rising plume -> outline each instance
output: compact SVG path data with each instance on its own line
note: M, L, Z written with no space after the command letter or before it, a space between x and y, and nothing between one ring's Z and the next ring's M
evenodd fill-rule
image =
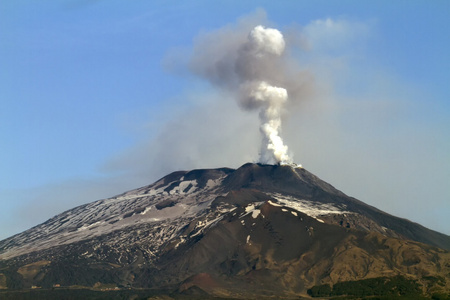
M286 103L300 100L303 94L309 87L309 76L305 76L305 72L293 71L289 63L291 59L285 52L286 42L282 33L276 29L259 26L239 26L235 28L227 28L201 36L194 49L190 66L194 73L232 94L241 108L247 111L259 111L260 129L262 140L259 161L263 163L293 163L292 155L283 141L281 134L282 117L286 112Z

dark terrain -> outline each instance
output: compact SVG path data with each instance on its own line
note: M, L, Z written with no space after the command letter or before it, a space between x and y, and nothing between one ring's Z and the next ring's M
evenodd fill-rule
M245 164L237 170L226 168L174 172L150 185L110 198L80 206L56 216L44 223L0 242L0 299L198 299L241 298L245 299L314 297L348 299L447 299L450 289L450 237L431 230L411 221L393 216L346 195L302 168L286 165Z

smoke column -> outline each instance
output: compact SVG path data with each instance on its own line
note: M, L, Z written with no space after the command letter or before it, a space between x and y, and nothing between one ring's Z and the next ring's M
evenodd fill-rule
M241 26L236 29L227 27L208 34L202 35L196 42L190 62L190 67L193 72L232 94L242 109L259 112L260 128L262 139L259 161L263 163L292 163L292 159L288 154L288 149L280 136L283 112L287 102L304 98L304 94L308 92L308 75L293 69L285 53L286 44L282 33L276 29L260 26Z
M283 106L289 97L286 89L272 85L266 81L265 73L259 74L253 71L258 68L258 64L266 64L265 60L272 60L279 56L283 53L285 46L284 38L278 30L274 29L257 26L250 32L247 42L242 49L241 55L237 62L242 65L237 66L238 74L242 82L240 87L239 100L244 108L251 109L259 109L260 126L260 130L263 136L260 157L260 161L266 163L276 162L277 163L291 163L292 161L287 153L288 147L284 145L283 141L279 134L281 127L281 115ZM243 66L246 67L243 69L239 69Z

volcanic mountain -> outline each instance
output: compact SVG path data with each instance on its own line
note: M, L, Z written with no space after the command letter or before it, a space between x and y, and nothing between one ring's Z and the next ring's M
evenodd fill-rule
M172 295L188 294L234 298L286 297L307 297L317 295L331 295L342 282L361 284L378 280L385 286L390 282L401 280L412 285L418 294L448 293L450 289L450 237L404 219L393 216L346 195L301 167L294 165L265 165L248 163L237 169L223 168L173 172L150 185L126 192L117 196L83 205L64 212L35 227L0 242L0 288L5 296L13 291L39 287L43 289L70 287L95 289L138 290L142 289L163 290ZM402 290L397 287L389 289L402 296Z

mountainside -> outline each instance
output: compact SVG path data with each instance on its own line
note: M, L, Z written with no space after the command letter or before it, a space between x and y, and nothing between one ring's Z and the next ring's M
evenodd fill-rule
M450 237L428 229L418 224L388 214L346 195L302 168L289 165L246 164L236 170L227 168L175 172L150 185L107 199L97 201L71 209L54 217L42 224L0 242L0 289L26 289L33 286L45 288L79 286L94 288L150 288L218 296L243 298L267 296L295 297L316 291L318 286L383 277L395 279L397 275L416 281L424 293L441 292L448 293L450 285Z

